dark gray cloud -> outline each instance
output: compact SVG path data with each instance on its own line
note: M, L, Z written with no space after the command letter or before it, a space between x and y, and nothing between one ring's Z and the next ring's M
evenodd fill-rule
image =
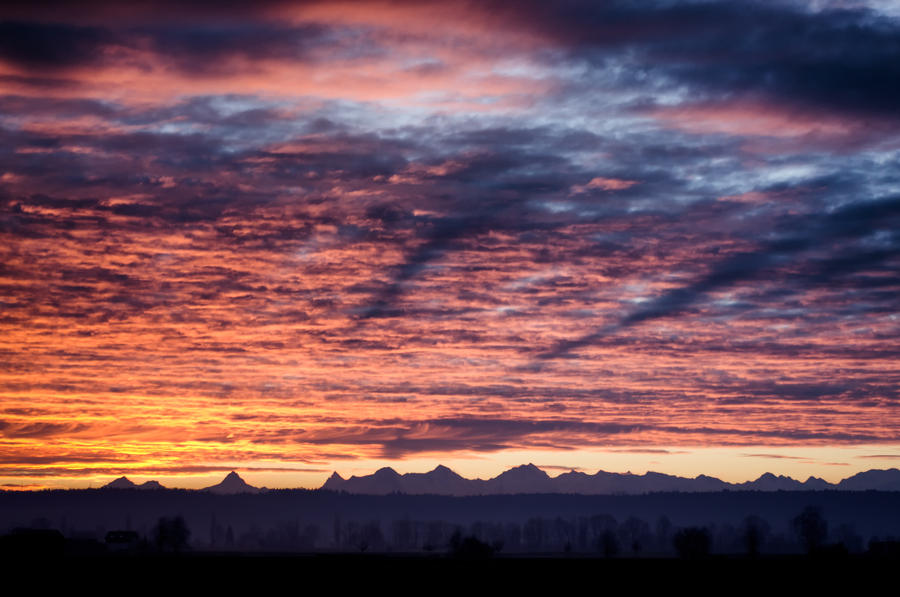
M792 442L803 441L862 442L880 440L879 436L869 433L838 431L814 431L791 429L751 429L731 427L687 426L682 427L645 423L594 422L572 419L516 419L459 417L414 421L385 421L380 424L334 429L328 433L296 434L289 429L279 430L279 434L306 443L337 443L378 446L384 457L393 458L424 452L468 450L490 452L499 450L536 446L566 450L587 443L593 445L610 445L647 432L727 438L730 443L750 444L763 438ZM267 436L261 442L272 441Z
M55 70L94 64L103 60L103 48L116 42L118 38L115 34L105 28L63 24L14 21L0 22L0 57L11 62L27 68Z
M813 273L800 274L801 284L814 279L820 283L848 274L880 267L896 272L900 255L900 240L894 232L900 221L900 198L890 198L862 203L853 203L826 214L816 215L790 216L775 223L785 235L763 244L756 250L736 253L711 266L711 271L690 284L664 293L603 329L573 340L564 341L538 356L543 359L566 356L572 351L595 343L602 338L647 321L678 314L694 306L711 292L731 287L739 283L750 282L764 276L777 279L780 268L795 262L806 251L816 254ZM883 249L872 251L858 244L879 231L888 233L882 240ZM848 247L841 244L844 240L855 240L857 245ZM793 282L788 274L785 288L790 289ZM835 255L835 248L842 252Z
M644 86L648 80L670 87L687 84L700 94L721 98L757 97L817 109L892 118L900 116L895 98L900 94L900 23L864 9L810 11L798 3L714 2L655 2L647 3L574 1L548 4L535 2L516 6L515 17L531 27L546 32L578 58L586 59L601 68L621 63L630 67L620 82Z
M895 119L900 115L895 99L900 91L900 26L895 20L866 9L809 10L798 3L720 2L592 2L585 0L561 2L489 2L478 8L502 28L536 30L567 50L567 61L586 60L599 70L618 68L617 84L659 92L689 85L694 99L764 98L808 109ZM224 10L216 22L192 18L203 11L195 7L179 20L149 19L150 24L140 27L121 19L122 15L100 2L92 9L86 5L83 15L93 15L93 26L45 21L54 9L6 9L10 19L0 24L0 56L23 67L56 70L118 59L115 48L146 49L181 72L197 74L214 73L238 67L234 60L314 60L382 55L381 40L360 29L313 24L290 25L260 18L264 10ZM166 2L149 2L137 11L162 16L170 9ZM590 143L590 136L579 136L570 142Z
M125 26L113 23L87 26L68 23L34 21L0 21L0 57L20 67L55 73L77 68L120 63L133 64L135 60L148 61L142 65L146 68L154 68L153 59L187 74L200 75L222 74L255 68L248 65L264 60L296 61L331 60L339 57L356 58L378 47L374 39L366 39L362 33L345 30L340 32L319 24L291 25L253 21L212 23L168 21L144 26ZM20 79L23 84L40 87L59 78L40 80Z

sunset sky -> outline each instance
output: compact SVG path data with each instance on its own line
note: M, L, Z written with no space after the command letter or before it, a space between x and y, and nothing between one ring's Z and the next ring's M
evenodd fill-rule
M518 1L194 2L148 0L132 2L3 2L0 26L0 488L89 487L121 476L182 487L208 486L233 469L256 486L316 487L332 472L366 474L381 466L420 473L442 463L468 477L490 476L530 461L554 475L564 470L655 471L744 482L766 471L835 481L865 469L900 467L900 6L890 0L562 2Z

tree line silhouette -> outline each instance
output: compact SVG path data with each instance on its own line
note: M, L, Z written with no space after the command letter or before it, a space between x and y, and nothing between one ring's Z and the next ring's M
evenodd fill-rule
M378 520L345 520L335 516L327 532L315 524L301 525L299 521L287 522L266 528L252 526L236 534L231 525L212 515L208 539L193 535L183 516L160 517L145 536L130 530L112 530L105 534L105 547L110 552L179 554L190 550L210 552L313 552L318 551L352 553L445 553L462 558L485 558L500 554L537 554L574 555L610 558L671 557L702 559L714 554L741 554L753 558L766 554L806 553L812 555L843 556L865 552L863 538L846 524L831 528L820 507L808 506L788 520L784 532L776 532L770 523L756 515L747 515L739 525L722 524L676 527L667 516L661 516L652 524L633 515L620 521L608 514L568 517L530 517L524 523L477 521L467 525L438 520L417 520L405 517L385 522ZM64 554L67 539L60 531L48 528L17 528L0 538L0 545L6 553L23 554L44 552ZM900 543L889 537L869 540L869 552L879 555L897 555ZM47 527L47 520L37 520L38 526Z

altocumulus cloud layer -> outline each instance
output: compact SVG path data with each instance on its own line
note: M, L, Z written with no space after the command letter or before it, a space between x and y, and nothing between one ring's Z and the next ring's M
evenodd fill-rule
M5 3L0 13L0 474L6 480L118 473L198 473L245 462L323 471L337 460L506 450L699 445L841 445L897 442L900 310L900 21L885 2L322 2L192 3L190 8L149 0L135 3Z

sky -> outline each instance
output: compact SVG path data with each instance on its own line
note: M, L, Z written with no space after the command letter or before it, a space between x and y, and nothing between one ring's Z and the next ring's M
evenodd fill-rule
M233 468L257 486L318 487L331 472L366 474L381 466L420 473L442 463L469 477L487 477L529 461L554 474L571 469L714 475L735 482L770 472L835 481L865 469L900 467L900 6L891 1L536 1L176 2L168 1L4 2L0 12L0 488L94 487L121 475L182 487L208 486Z

